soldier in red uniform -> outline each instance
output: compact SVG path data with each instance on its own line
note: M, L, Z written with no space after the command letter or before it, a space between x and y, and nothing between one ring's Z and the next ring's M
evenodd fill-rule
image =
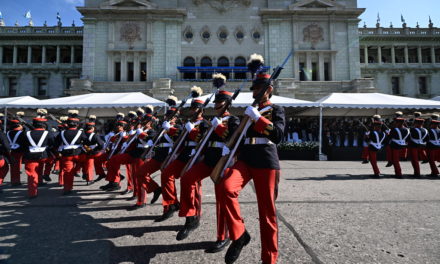
M133 210L145 207L147 200L146 194L149 193L154 192L151 204L155 203L163 191L160 186L151 178L151 174L157 171L161 168L162 163L166 158L170 152L174 142L177 138L181 129L181 127L175 123L177 118L175 117L170 120L163 122L161 128L164 129L165 133L160 139L153 152L153 157L145 157L148 159L137 169L136 176L138 185L137 203L129 210ZM178 100L175 96L169 96L166 102L170 107L165 114L166 118L172 115L178 110L175 108Z
M394 128L390 132L390 147L391 157L395 172L395 176L398 178L402 178L402 173L400 165L400 159L402 156L402 152L405 152L407 145L407 140L410 134L409 130L404 126L405 119L402 117L395 117L394 120Z
M381 150L384 142L387 137L387 134L382 131L381 130L383 122L381 120L380 116L374 116L373 119L372 128L371 130L366 132L365 136L365 140L368 144L368 153L369 159L373 169L374 175L373 177L379 178L380 176L380 171L377 164L377 152Z
M11 157L11 150L8 138L6 136L3 132L0 132L0 188L4 180L9 170L9 166L6 160L6 157ZM0 120L0 126L3 121ZM0 189L0 193L2 190ZM13 157L12 160L13 162Z
M207 121L203 117L203 112L202 108L204 103L201 99L196 98L192 100L190 107L190 116L197 114L196 120L191 120L186 123L183 129L187 129L188 135L185 139L183 148L176 159L170 163L167 167L163 169L161 176L163 213L159 218L155 219L155 222L161 222L171 217L175 212L179 210L180 206L177 195L177 190L175 184L175 180L180 178L181 172L190 158L196 146L209 126ZM192 90L200 95L204 92L198 87L193 87Z
M14 119L9 120L10 126L10 130L6 134L6 136L10 145L11 150L11 154L12 160L10 165L11 183L12 186L16 186L21 185L20 177L20 173L22 165L23 151L24 153L23 147L19 144L18 140L21 134L24 132L23 125L18 119L12 118Z
M33 119L33 125L34 129L21 134L19 138L19 144L23 147L24 153L23 158L25 165L25 170L28 177L28 197L33 198L37 197L37 188L40 178L39 173L42 171L38 168L43 167L46 160L50 155L51 148L53 148L54 144L54 140L53 136L50 132L45 129L47 126L47 119L41 117L37 117Z
M262 247L261 258L264 263L276 263L278 255L278 233L275 203L279 178L280 167L276 144L282 142L285 123L285 116L283 107L272 104L270 100L273 88L269 82L270 76L266 74L258 74L251 88L255 97L263 89L269 85L257 108L249 106L244 113L254 122L247 131L244 145L239 148L238 161L229 169L225 173L224 179L220 182L222 191L216 194L223 194L220 200L226 216L227 225L232 242L225 256L225 262L229 264L237 260L243 247L247 245L251 238L245 227L244 221L241 216L238 198L240 192L249 181L253 179L257 197L260 225L260 231Z
M94 122L87 122L85 125L85 134L87 138L87 142L84 144L85 156L85 160L83 166L84 166L83 171L85 171L85 179L88 184L93 181L94 167L94 159L100 155L102 155L104 144L100 136L96 131L95 124ZM103 171L99 171L99 169L95 169L98 176L100 172L101 173L105 173Z
M408 147L414 172L413 177L420 177L420 167L419 160L424 158L424 153L426 145L426 141L428 134L428 130L422 127L425 121L422 117L418 117L414 119L414 127L410 128L410 134L408 143Z
M178 233L176 239L181 240L185 239L189 234L199 226L201 211L201 181L210 175L213 169L221 157L224 151L226 142L235 131L239 124L239 120L236 116L231 116L227 110L226 110L221 117L214 117L211 122L214 130L210 137L205 151L203 160L197 163L181 177L181 183L180 208L179 217L186 217L186 221L183 227ZM217 239L213 246L205 251L208 253L214 253L223 250L230 242L226 227L224 212L221 210L220 203L216 198L217 227ZM216 94L214 102L217 113L220 114L223 112L226 101L231 100L232 93L222 90ZM215 185L216 197L218 197L217 193L221 191L219 185Z
M85 144L88 139L83 131L78 129L78 126L80 121L77 116L72 116L68 118L67 123L68 129L60 132L56 139L56 144L58 147L62 156L61 159L61 165L64 175L64 190L63 194L67 195L71 194L73 188L74 174L74 168L77 163L81 163L84 161L85 157L82 151L83 144Z
M428 160L430 165L431 171L431 176L435 177L439 176L439 171L437 167L435 162L438 160L438 157L440 153L440 131L439 127L440 121L437 119L439 119L439 115L435 114L431 116L430 129L427 131L429 132L428 136L426 149L427 151Z

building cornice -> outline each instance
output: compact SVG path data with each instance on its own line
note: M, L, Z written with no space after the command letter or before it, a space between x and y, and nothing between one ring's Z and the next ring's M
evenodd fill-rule
M77 7L77 9L84 17L103 14L107 15L122 14L136 15L140 14L144 15L148 14L153 15L169 16L186 17L188 12L187 9L151 9L138 7L134 8L122 8L118 7L108 8L97 8Z

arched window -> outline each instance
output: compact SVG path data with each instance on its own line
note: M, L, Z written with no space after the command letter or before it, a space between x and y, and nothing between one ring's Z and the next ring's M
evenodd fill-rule
M186 57L183 62L183 66L186 67L195 67L195 59L192 57ZM196 73L195 71L193 72L184 72L183 77L183 79L188 79L192 80L196 79Z
M201 60L201 67L212 67L212 62L211 58L207 57L203 57ZM212 73L213 72L208 72L204 71L202 72L201 73L201 79L211 79Z
M223 56L224 57L220 57L217 62L217 66L220 67L227 67L231 66L229 64L229 59ZM221 70L218 72L220 72L224 75L225 75L228 80L229 78L230 72L228 71Z
M246 67L246 59L243 57L237 57L234 62L234 66L237 67ZM237 79L246 79L246 72L236 72L234 78Z

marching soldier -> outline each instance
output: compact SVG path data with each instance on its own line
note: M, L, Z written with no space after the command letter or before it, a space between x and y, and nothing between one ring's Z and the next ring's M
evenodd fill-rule
M88 184L93 181L93 172L94 168L97 175L104 174L105 178L105 173L103 172L102 167L96 166L98 167L94 167L95 157L102 155L102 151L104 146L104 143L98 133L96 133L95 122L90 119L85 125L85 134L87 138L87 142L84 145L85 154L86 156L83 169L85 173L87 185Z
M20 177L20 173L22 166L23 151L23 147L19 144L18 139L19 141L20 136L24 131L22 122L17 119L13 118L13 119L9 120L10 126L10 130L6 134L6 136L10 145L11 150L11 154L12 160L10 165L11 183L12 186L17 186L21 185Z
M74 174L74 168L77 163L82 163L85 157L82 154L82 148L83 144L87 142L88 139L83 131L78 129L79 123L80 121L76 114L74 113L68 118L67 123L68 129L60 132L56 139L56 144L59 148L61 155L61 167L63 171L64 181L64 188L63 195L67 195L71 194L73 188Z
M41 168L44 164L47 158L50 157L51 148L53 148L54 144L54 140L53 136L50 132L46 130L47 124L47 119L41 117L37 117L33 119L33 125L34 129L21 134L19 140L19 144L23 147L24 153L23 157L25 164L25 170L28 177L28 197L33 198L37 197L37 190L38 184L41 179L39 173L41 173Z
M244 144L239 151L238 161L230 169L226 170L224 178L220 183L222 191L216 194L223 194L220 199L226 218L227 225L232 242L225 256L225 262L229 264L237 260L243 247L247 245L251 238L245 227L244 221L241 216L238 198L239 193L250 180L254 181L257 198L260 223L260 230L262 247L261 258L264 263L276 263L278 255L278 233L275 203L277 195L280 167L276 144L280 143L283 138L285 119L284 109L271 103L270 100L273 90L272 84L268 83L271 75L265 74L258 74L251 87L254 97L269 85L257 108L249 106L244 113L253 121L247 132Z
M400 165L400 159L402 156L402 152L404 152L407 147L407 139L410 134L409 130L404 126L405 118L401 117L395 117L393 122L394 126L390 133L390 153L395 172L395 176L398 178L402 178L402 173Z
M105 156L110 161L112 155L119 152L122 144L127 134L125 128L128 124L125 120L121 120L116 121L114 135L109 140L111 143L111 147ZM100 187L100 189L108 191L113 191L120 190L120 181L124 178L120 173L116 173L112 174L108 173L106 177L108 184ZM107 169L111 166L109 162L107 162ZM97 181L101 179L98 177Z
M435 162L438 160L438 156L440 155L440 131L439 127L440 121L437 119L439 119L439 115L435 114L431 116L431 120L427 143L426 149L431 170L431 176L436 177L439 175L439 171L437 167Z
M9 170L9 166L8 163L6 159L8 157L10 157L10 152L11 150L9 142L7 138L3 132L0 132L0 188L4 180ZM3 122L0 122L0 126L1 124ZM0 193L2 190L0 189Z
M390 144L391 144L391 138L389 135L389 138L385 141L386 147L385 146L386 154L386 158L387 162L386 167L390 167L393 166L393 162L392 151ZM394 118L391 124L392 129L394 129L396 126L395 118L403 118L403 112L399 111L398 111L394 113ZM387 131L388 136L391 132L392 131ZM403 154L402 154L400 155L405 155Z
M185 124L184 128L188 132L188 136L184 140L184 146L178 157L165 168L163 170L161 176L162 193L163 203L163 213L159 218L155 219L155 222L161 222L171 217L175 212L179 210L180 206L177 195L177 190L175 184L175 180L180 178L181 171L182 171L192 155L195 148L203 135L209 126L207 122L203 117L203 111L202 109L204 101L198 98L194 98L191 103L190 108L190 116L198 115L194 120L190 120ZM203 92L201 88L194 86L191 90L201 96Z
M414 177L420 177L420 168L419 159L425 156L422 154L426 145L426 139L428 135L428 130L423 127L425 120L419 116L414 119L414 127L410 128L410 132L409 141L408 147L411 159L411 163L413 167L414 171Z
M377 164L377 152L381 150L383 146L383 143L387 137L386 133L384 133L381 129L383 122L381 121L381 117L378 115L374 115L376 116L373 116L372 128L371 130L366 132L366 134L365 141L368 142L368 154L369 160L372 166L374 174L374 177L379 178L380 176L380 171Z
M221 89L215 96L215 109L218 115L224 112L222 116L214 117L211 122L214 130L210 137L205 151L203 160L197 163L182 176L181 183L180 207L179 216L187 218L184 227L178 233L176 239L181 240L185 239L190 233L199 226L201 211L201 181L210 175L213 169L226 149L225 143L234 132L239 124L239 120L236 116L231 116L228 111L224 111L226 101L231 100L232 93ZM216 198L217 230L217 239L214 245L206 250L207 253L215 253L224 249L230 242L227 232L224 213L221 209L220 201ZM217 193L221 192L220 185L215 185L216 197L222 196Z
M161 127L165 132L164 136L160 138L160 140L154 149L152 157L146 157L147 159L139 168L136 173L136 176L138 185L137 203L129 210L134 210L145 207L147 200L146 194L149 193L154 192L153 197L150 203L154 204L162 193L161 187L151 178L151 174L157 171L161 168L163 162L171 151L174 142L177 138L181 129L180 125L176 125L176 116L170 120L163 122ZM169 96L166 101L169 107L170 107L165 114L165 118L174 114L177 110L176 106L178 99L174 96Z

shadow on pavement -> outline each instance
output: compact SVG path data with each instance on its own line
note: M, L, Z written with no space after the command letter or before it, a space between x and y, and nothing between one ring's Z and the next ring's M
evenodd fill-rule
M370 174L363 175L341 174L330 174L323 177L313 177L291 178L286 178L286 180L291 181L319 181L336 180L334 181L340 180L344 181L349 180L368 180L375 179L379 180L384 179L394 179L399 180L393 175L384 175L379 178L375 178ZM440 177L432 177L428 176L414 177L411 175L404 175L403 179L410 180L440 180Z

